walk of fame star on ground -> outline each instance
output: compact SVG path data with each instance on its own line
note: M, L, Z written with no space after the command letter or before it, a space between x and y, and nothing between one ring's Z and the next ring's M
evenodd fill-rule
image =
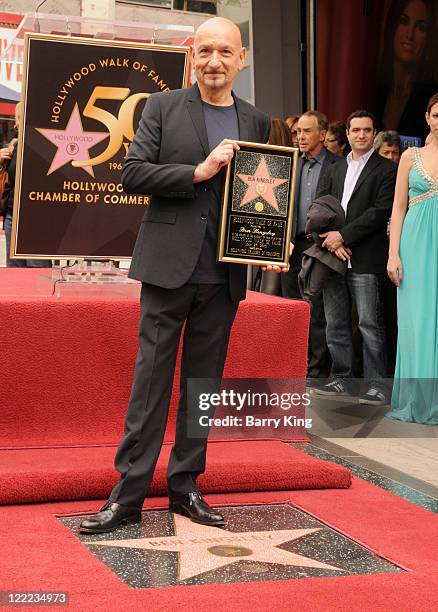
M252 561L289 566L298 566L338 571L343 572L342 568L332 566L314 559L279 548L278 545L300 538L320 530L320 528L280 530L276 531L263 531L231 532L224 529L197 524L184 517L174 514L175 535L167 537L155 537L118 540L94 541L93 545L100 546L130 548L156 551L179 552L179 569L178 580L183 581L213 570L241 561Z

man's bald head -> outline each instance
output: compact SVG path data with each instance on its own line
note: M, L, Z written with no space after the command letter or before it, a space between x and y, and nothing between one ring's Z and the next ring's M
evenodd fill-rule
M207 35L208 36L226 35L233 38L234 42L238 47L242 48L242 42L240 30L231 20L221 17L213 17L202 23L198 28L195 34L194 41L195 46L200 37Z
M246 50L242 46L242 41L239 28L230 20L220 17L214 17L201 24L196 32L193 45L190 54L202 98L206 101L221 104L232 103L231 92L233 82L237 74L244 66Z

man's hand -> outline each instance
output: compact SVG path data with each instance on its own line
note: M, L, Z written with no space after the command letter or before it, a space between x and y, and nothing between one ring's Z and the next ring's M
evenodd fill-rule
M209 155L205 160L196 167L193 179L193 183L197 183L208 180L214 176L225 166L230 162L233 157L235 151L239 150L239 146L235 141L224 139Z
M344 241L339 231L330 231L319 235L320 237L325 239L321 246L325 248L331 252L334 252L342 245Z
M340 260L344 261L348 261L351 257L352 253L350 249L347 247L342 246L337 248L334 252L334 253Z
M267 271L271 271L279 273L282 272L287 272L289 269L289 263L285 266L273 265L261 266L261 270L264 272ZM294 247L294 245L291 241L290 246L290 256L292 255Z
M9 147L5 147L0 149L0 163L2 163L7 160L10 160L12 156L12 153Z

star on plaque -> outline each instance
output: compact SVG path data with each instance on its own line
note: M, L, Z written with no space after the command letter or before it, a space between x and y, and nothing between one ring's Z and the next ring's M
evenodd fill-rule
M278 531L231 532L223 529L196 524L185 518L175 514L173 518L175 527L175 535L168 537L154 537L120 540L93 541L93 546L115 547L179 553L178 574L178 580L183 581L199 575L243 560L288 566L298 566L339 571L343 572L343 569L279 548L278 545L300 538L320 530L319 528L278 530Z
M261 197L273 208L279 212L279 208L276 196L274 190L281 185L289 181L285 179L274 178L270 176L264 155L261 157L259 164L254 174L236 174L248 187L240 203L240 207L242 207L256 199Z
M48 129L36 128L36 130L58 148L50 166L47 176L63 166L70 163L74 160L81 161L90 159L89 150L110 135L108 133L96 132L87 132L83 130L78 104L76 103L67 124L66 129ZM84 166L83 169L94 178L94 172L92 166Z

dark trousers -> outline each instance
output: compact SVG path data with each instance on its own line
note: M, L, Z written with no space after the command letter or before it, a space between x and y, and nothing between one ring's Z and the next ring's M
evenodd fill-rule
M322 293L312 298L311 305L311 316L309 334L308 361L308 377L313 378L326 378L330 375L331 360L326 340L326 319L325 319L323 298ZM290 268L288 272L280 274L281 282L282 296L294 299L302 299L298 283L298 276L301 270L302 260L304 251L309 248L310 244L303 235L295 237L294 249L290 261Z
M196 490L196 477L205 470L208 429L203 437L189 438L187 431L187 419L193 419L193 411L199 411L199 407L187 402L186 380L192 378L222 378L230 333L238 305L230 299L228 285L188 284L173 290L143 284L141 293L139 337L139 346L130 398L125 423L125 431L115 458L115 465L121 477L110 496L110 500L128 506L141 507L153 476L165 433L176 360L181 333L185 322L181 366L180 395L176 427L175 442L170 456L167 473L169 493L175 496Z
M370 385L385 389L384 380L387 376L386 361L386 343L381 294L381 279L379 274L358 274L349 269L346 275L336 274L331 278L324 288L323 292L325 311L327 322L327 340L333 362L332 373L335 378L346 379L353 377L353 349L351 311L352 300L356 307L358 316L358 327L362 338L363 350L363 374Z

